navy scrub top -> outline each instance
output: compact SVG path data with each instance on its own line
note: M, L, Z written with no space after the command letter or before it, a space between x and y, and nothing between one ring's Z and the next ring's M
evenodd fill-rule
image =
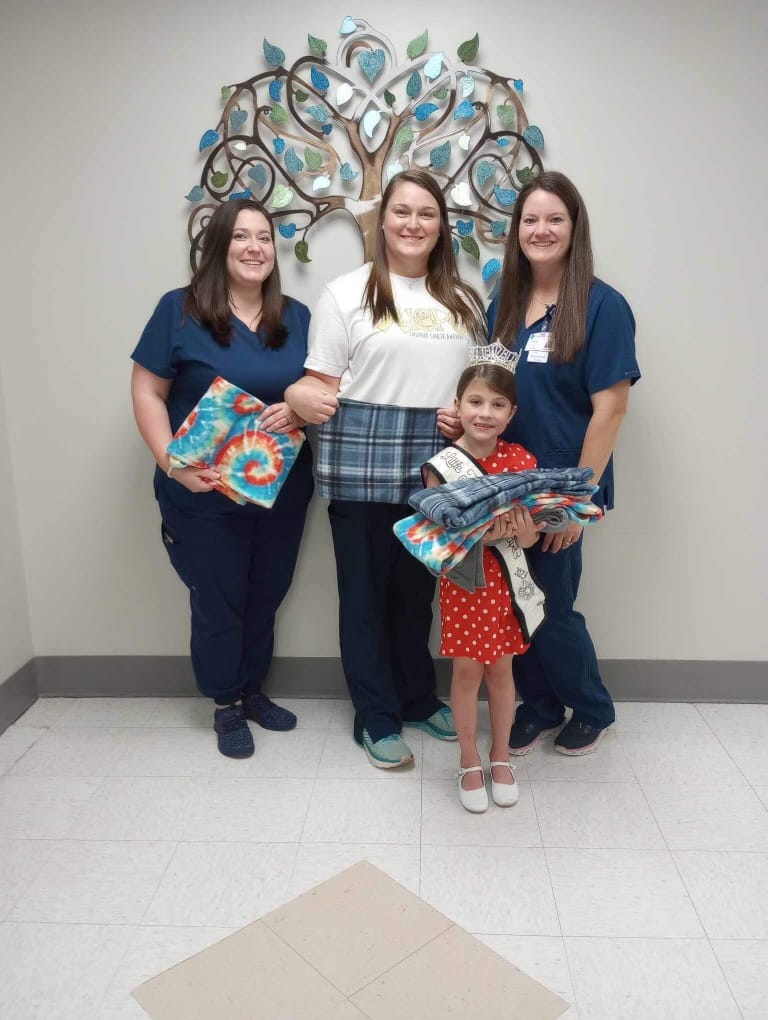
M548 329L547 315L519 330L515 347L521 354L516 371L518 410L503 438L510 442L518 443L535 455L540 467L570 467L578 464L585 435L592 413L591 395L626 379L633 383L641 377L635 354L635 321L629 305L620 293L600 280L594 279L589 294L585 344L571 363L554 362L551 357L545 362L529 361L525 348L530 335ZM613 458L610 457L593 500L606 509L614 506ZM497 295L488 309L489 335L493 335L499 300Z
M253 332L237 317L232 317L233 337L228 348L219 344L208 330L184 311L187 287L167 292L160 300L131 356L135 362L159 377L172 380L167 405L172 433L176 431L217 375L270 404L282 401L285 388L304 375L310 314L305 305L291 298L286 299L282 320L289 331L284 345L278 349L266 348L260 331ZM155 494L160 501L166 500L178 509L200 516L220 514L264 512L262 508L247 505L243 508L218 492L192 493L158 468L155 473ZM293 469L310 456L308 444L304 444L299 460Z

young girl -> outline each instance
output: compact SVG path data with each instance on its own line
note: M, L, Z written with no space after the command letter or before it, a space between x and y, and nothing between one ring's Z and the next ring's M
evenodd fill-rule
M514 540L523 550L537 543L539 531L527 509L518 507L498 516L484 538L483 565L487 585L471 594L443 576L440 582L440 603L442 622L441 654L453 658L451 700L460 747L459 794L463 807L477 813L487 810L488 801L483 770L476 745L478 691L484 678L488 692L492 742L490 753L491 796L498 806L513 806L520 795L509 761L508 740L515 708L515 691L512 669L512 656L524 653L529 647L514 611L511 592L491 543ZM536 468L536 459L521 446L499 439L516 412L515 378L510 368L485 363L470 365L459 379L455 404L464 434L453 444L471 457L489 475ZM437 486L443 481L427 463L427 486Z

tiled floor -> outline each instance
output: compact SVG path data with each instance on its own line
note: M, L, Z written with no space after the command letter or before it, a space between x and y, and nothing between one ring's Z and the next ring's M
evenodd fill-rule
M453 785L457 748L407 730L417 766L402 774L374 770L351 740L351 712L346 702L316 701L287 702L301 717L298 729L285 735L256 730L257 754L245 763L225 760L216 752L208 704L198 699L50 699L37 702L0 740L0 1017L26 1020L46 1015L61 1020L127 1020L146 1016L127 993L139 983L365 857L573 1004L565 1020L731 1020L766 1020L768 1002L768 705L619 704L618 719L595 755L569 760L545 746L520 761L521 800L517 807L472 817L460 808Z

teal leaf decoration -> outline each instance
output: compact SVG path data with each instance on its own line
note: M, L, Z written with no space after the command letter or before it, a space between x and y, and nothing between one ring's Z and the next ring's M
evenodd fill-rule
M522 93L524 89L524 84L523 80L519 79L513 79L513 89L519 93Z
M316 91L324 94L328 91L330 84L328 77L320 69L313 65L311 68L310 75L312 84Z
M289 119L288 115L284 108L278 103L273 103L269 115L271 122L279 124L284 123L288 123Z
M306 112L311 116L319 123L324 124L329 120L329 113L326 108L315 105L306 107Z
M396 133L394 141L394 147L406 146L410 144L414 137L414 133L410 125L406 124L401 127Z
M475 174L478 186L482 187L489 180L495 176L496 169L491 162L483 161L478 164Z
M514 130L516 123L516 112L515 107L507 104L501 104L496 106L496 113L502 126L506 130Z
M364 50L358 54L358 63L363 73L370 83L373 83L385 66L386 56L382 49Z
M347 35L351 34L357 30L357 25L354 19L348 16L344 18L344 19L340 27L339 32L342 35Z
M292 147L285 150L284 161L285 165L289 172L296 174L300 172L304 169L304 164Z
M232 192L228 197L230 201L235 200L245 200L250 199L254 196L250 188L243 191L239 192Z
M457 50L457 54L460 60L466 63L470 63L474 61L477 55L479 48L479 34L476 33L473 38L461 43Z
M391 108L394 104L396 100L396 96L391 92L385 89L384 94L384 98L387 106Z
M202 187L196 184L185 197L189 202L198 202L202 200L204 196L204 192Z
M487 283L491 279L500 271L502 264L500 260L496 258L492 258L485 263L481 271L482 280Z
M423 70L425 76L428 80L432 81L438 77L442 70L443 56L442 51L430 57L426 64L424 65Z
M312 170L319 170L322 164L322 154L317 150L307 147L304 152L304 157L308 168Z
M448 97L449 91L447 87L442 87L433 91L433 96L439 100L444 100Z
M226 185L229 177L228 173L224 171L215 171L211 177L211 183L214 188L221 188Z
M479 260L480 252L478 244L474 237L470 236L463 236L460 243L462 249L475 259Z
M340 169L340 176L343 181L354 181L359 175L358 171L355 171L348 162L344 162Z
M321 129L323 134L327 136L332 132L333 126L330 122L325 124L323 124Z
M464 99L456 108L454 112L454 120L471 118L474 112L474 108L472 104L468 99Z
M493 220L490 225L493 236L499 238L505 235L507 225L505 221Z
M426 49L428 41L428 32L425 30L422 34L410 41L407 47L407 55L412 60L422 55Z
M283 81L280 79L275 79L269 83L269 95L272 100L276 102L280 102L283 85Z
M524 140L530 145L535 148L542 148L544 145L544 137L540 128L535 125L531 125L524 131L523 136Z
M220 140L220 136L215 130L211 129L205 131L200 140L199 145L199 151L201 152L214 145Z
M430 153L430 164L437 169L441 169L447 165L450 159L451 151L451 142L448 140L443 144L432 149Z
M276 67L282 65L285 60L285 53L280 47L270 44L266 38L263 39L263 50L265 58L270 65Z
M497 139L497 145L501 147L506 147L510 144L510 140L506 136L501 138Z
M275 152L278 156L284 152L286 143L283 138L278 137L273 140L273 144Z
M234 90L231 86L221 86L221 98L222 102L227 102Z
M260 164L249 167L248 175L255 183L259 187L263 187L266 185L268 178L267 172L264 166Z
M290 239L294 237L297 227L295 223L281 223L278 224L278 231L283 238Z
M456 222L456 227L460 237L465 237L470 235L474 229L474 221L472 220L463 221L459 219Z
M505 189L495 184L493 192L496 199L502 206L509 206L513 205L517 197L517 192L512 189Z
M458 255L460 250L459 241L454 237L450 240L452 240L452 246L454 257Z
M312 261L309 257L308 252L308 242L302 240L295 243L294 252L295 256L299 262L306 264Z
M418 98L422 90L422 80L418 71L413 71L408 80L406 86L406 94L412 99Z
M439 109L438 105L431 103L423 103L416 107L414 111L414 115L418 122L425 122L431 115Z
M307 35L308 45L311 54L320 59L324 57L327 50L327 41L309 34Z
M239 132L248 120L248 112L245 110L234 110L230 117L230 126L233 132Z

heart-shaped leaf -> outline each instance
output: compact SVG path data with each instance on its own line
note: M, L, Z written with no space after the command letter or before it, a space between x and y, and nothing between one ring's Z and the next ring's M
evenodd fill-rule
M344 18L344 19L340 27L339 32L342 35L347 35L351 34L357 30L357 25L354 19L348 16Z
M321 59L324 57L327 50L327 41L309 34L308 35L307 39L310 52L313 56Z
M447 165L450 159L451 149L451 145L450 141L446 141L445 143L432 149L430 153L430 164L437 169L441 169Z
M527 184L533 179L535 175L531 167L525 167L517 170L516 175L521 185L524 186Z
M215 171L211 177L211 183L214 188L221 188L225 186L230 175L224 171Z
M470 75L464 75L461 80L461 86L462 96L466 98L473 94L475 87L475 79Z
M295 234L297 228L295 223L281 223L278 224L278 230L281 236L287 239L291 239Z
M490 225L493 236L498 238L503 237L506 231L507 225L505 221L493 220Z
M496 174L496 168L490 162L482 161L478 165L475 171L475 174L478 185L481 187Z
M307 147L304 151L304 157L308 168L312 170L316 170L320 168L322 164L322 155L319 151Z
M474 220L470 220L464 221L457 218L456 225L457 231L460 237L465 237L470 235L474 229Z
M278 137L273 140L273 144L275 152L278 156L284 152L286 144L283 138Z
M294 93L294 98L297 103L304 103L309 97L309 93L301 89L296 89Z
M274 123L278 124L283 123L288 123L289 119L288 115L284 108L278 103L273 103L270 112L270 120Z
M470 100L464 99L456 108L454 111L454 118L455 120L472 118L474 111L474 107Z
M502 264L500 260L496 258L492 258L486 262L482 268L481 274L483 282L487 282L498 273L501 268Z
M321 191L326 190L331 186L331 178L326 174L321 174L314 178L312 184L313 192L317 193Z
M248 112L245 110L234 110L230 116L230 127L235 132L239 132L248 120Z
M517 117L515 107L507 104L501 104L496 106L496 113L502 126L506 130L514 130Z
M266 169L263 165L259 164L250 167L248 171L248 176L255 182L257 186L262 187L266 185L268 178Z
M523 80L519 79L513 79L513 87L518 93L522 93L524 89L524 84Z
M283 184L277 184L273 190L271 202L272 207L277 209L284 208L290 204L294 197L294 193L292 189Z
M461 238L460 244L462 249L475 259L479 260L480 254L478 243L474 237L470 236L466 236Z
M439 89L435 89L432 94L435 98L441 101L445 100L449 94L449 89L445 87L440 87Z
M474 61L477 55L479 48L479 34L476 33L472 39L462 42L457 49L457 54L460 60L466 63L470 63Z
M309 247L307 242L304 240L296 242L294 249L295 256L299 262L306 264L312 261L309 257L308 252Z
M385 66L386 56L384 50L380 49L374 50L364 50L358 53L358 63L363 73L370 83L373 83Z
M227 102L234 90L231 86L221 86L221 98L222 102Z
M426 50L428 39L428 32L425 30L422 34L410 41L407 47L407 55L412 60L422 55Z
M343 181L353 181L359 176L359 172L354 170L348 162L344 162L340 169L340 176Z
M461 182L453 186L450 193L453 203L461 207L468 207L472 205L473 201L469 186L466 182Z
M327 122L329 118L329 113L327 109L316 105L306 107L306 113L313 117L317 122L323 124Z
M198 202L202 200L204 196L204 192L202 187L196 184L185 197L188 201L193 202Z
M304 168L304 164L292 147L286 150L284 158L284 162L287 169L293 174L299 174Z
M494 195L499 203L504 206L509 206L513 205L517 197L517 192L512 189L505 189L495 184L493 191Z
M270 43L264 37L263 44L263 49L264 55L268 63L272 66L279 66L283 64L285 60L285 53L281 48Z
M526 142L533 147L538 149L544 147L544 137L540 128L535 125L530 125L523 133L523 137Z

